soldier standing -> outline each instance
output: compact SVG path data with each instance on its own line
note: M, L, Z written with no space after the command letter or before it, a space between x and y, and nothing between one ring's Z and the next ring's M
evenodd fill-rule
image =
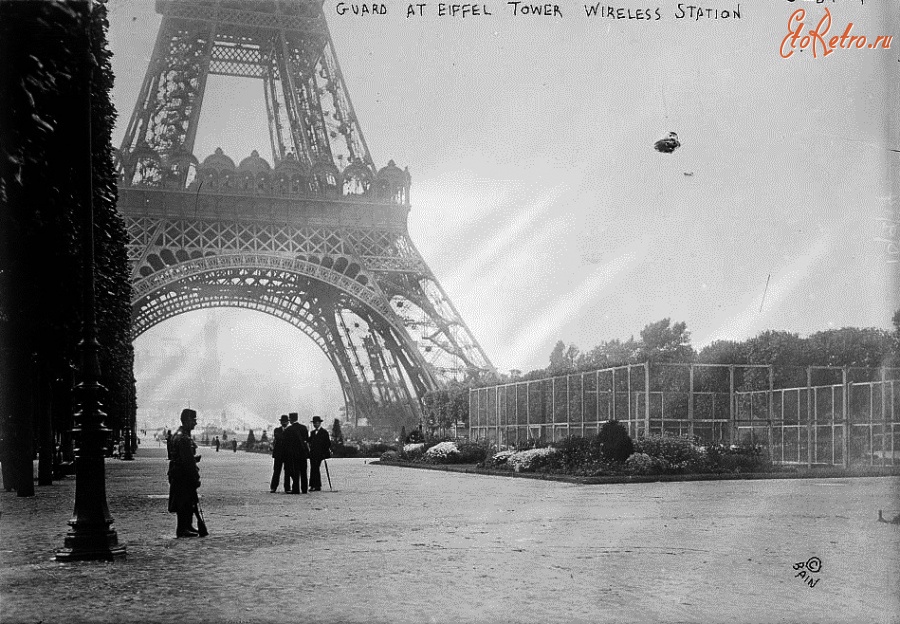
M191 431L196 425L197 418L196 411L191 409L184 409L181 414L182 425L168 441L167 448L169 462L168 477L170 488L168 504L168 512L177 514L177 522L176 537L198 537L198 532L192 525L192 518L199 499L197 489L201 486L198 465L200 458L196 453L197 448L191 436Z

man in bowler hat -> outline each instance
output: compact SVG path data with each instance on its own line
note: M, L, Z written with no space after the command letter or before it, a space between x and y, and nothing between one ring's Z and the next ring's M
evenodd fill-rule
M307 460L309 456L308 445L308 429L299 423L297 413L289 413L290 424L285 431L284 438L292 484L291 494L307 493L308 489L307 470Z
M321 491L322 484L321 481L320 466L322 461L330 457L330 439L327 431L321 427L322 420L318 415L312 418L313 430L309 434L310 464L310 472L309 487L310 491Z
M281 426L275 428L273 434L272 456L274 460L273 471L270 486L271 493L276 493L283 467L284 469L284 492L290 492L290 466L286 462L286 456L284 435L285 431L288 426L289 419L287 415L281 415L280 420Z

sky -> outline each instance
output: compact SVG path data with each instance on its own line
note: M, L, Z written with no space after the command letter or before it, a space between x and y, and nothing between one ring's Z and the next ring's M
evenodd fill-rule
M557 339L589 349L604 340L636 336L645 325L663 318L686 322L696 348L718 339L745 339L769 328L806 334L843 326L887 328L900 299L890 280L897 267L879 235L884 214L900 214L898 194L900 77L900 36L890 49L838 49L814 59L810 48L781 59L779 52L792 12L806 10L807 31L829 10L832 36L852 24L852 34L900 35L893 3L869 0L706 2L704 8L740 10L740 19L677 19L679 2L617 2L622 9L659 8L661 20L586 18L583 3L559 2L561 17L514 15L506 2L482 2L492 16L437 17L437 3L428 3L425 17L406 18L407 3L388 1L386 15L337 15L335 0L325 0L324 9L350 97L376 165L394 160L413 174L409 234L493 364L501 371L543 368ZM309 339L283 322L253 312L230 310L220 313L219 351L223 366L266 372L289 381L293 398L332 413L341 393L329 364ZM237 161L255 149L271 160L260 82L210 77L195 152L200 160L220 146ZM146 0L110 0L110 34L119 121L113 144L120 143L152 51L159 20ZM210 312L193 312L163 323L139 338L136 347L149 347L164 336L188 339L202 328ZM683 144L672 155L655 152L652 143L674 130Z

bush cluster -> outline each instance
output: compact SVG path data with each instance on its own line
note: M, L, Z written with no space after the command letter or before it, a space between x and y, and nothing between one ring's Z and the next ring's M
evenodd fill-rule
M673 474L707 472L707 465L705 450L697 444L695 440L685 437L652 434L639 438L635 446L635 452L648 455L654 461L653 474Z
M475 464L485 461L488 455L489 447L487 442L450 439L432 439L422 442L410 442L400 447L396 460L416 463L445 464Z
M751 443L733 446L716 445L706 448L707 463L711 472L720 473L743 473L766 472L773 470L773 465L764 447Z

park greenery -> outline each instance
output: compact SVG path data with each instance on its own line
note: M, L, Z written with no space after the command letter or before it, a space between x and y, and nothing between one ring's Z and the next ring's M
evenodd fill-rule
M632 439L624 425L613 419L605 423L597 435L588 437L570 437L551 443L530 439L510 448L498 450L489 441L447 440L432 438L424 442L408 442L399 449L387 451L381 455L381 460L387 463L438 465L475 464L479 470L573 476L579 477L720 474L739 474L773 472L777 468L769 461L764 446L752 444L728 445L702 445L694 438L654 434Z
M106 36L106 5L94 2L90 18L77 9L85 3L47 2L0 2L0 165L0 371L0 459L5 487L23 496L33 495L32 458L39 453L39 485L51 483L54 463L71 459L72 388L77 379L83 310L83 223L87 208L86 180L91 179L93 204L95 311L106 420L115 440L134 419L136 409L131 334L131 285L126 246L128 233L116 209L117 193L111 136L116 114L110 98L113 79ZM87 84L91 85L90 113L83 92ZM90 118L90 146L84 131Z

